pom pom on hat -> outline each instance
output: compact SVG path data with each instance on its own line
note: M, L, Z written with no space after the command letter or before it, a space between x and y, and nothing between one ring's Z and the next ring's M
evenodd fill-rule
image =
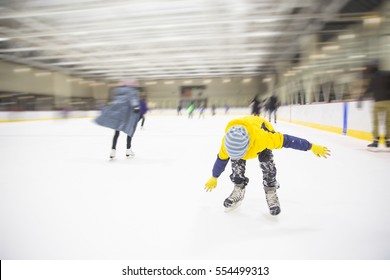
M225 147L228 154L230 158L234 160L237 159L241 159L246 153L249 143L249 137L246 129L242 126L232 126L227 132L225 135L224 140Z

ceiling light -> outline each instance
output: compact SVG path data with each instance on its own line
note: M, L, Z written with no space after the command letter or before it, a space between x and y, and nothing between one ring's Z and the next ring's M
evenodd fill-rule
M310 58L313 59L321 59L326 58L326 55L324 54L318 54L314 55L310 55Z
M365 55L351 55L353 56L348 56L348 59L355 59L364 58L367 56Z
M363 18L363 24L366 25L379 25L381 23L382 19L381 17L373 16L375 17L371 17Z
M18 73L28 72L31 71L31 68L15 68L13 71L13 72Z
M83 80L79 78L71 78L66 80L68 82L78 82Z
M52 73L50 72L40 72L33 74L37 77L42 77L52 75Z
M354 34L346 34L342 35L339 35L338 38L340 40L346 40L355 38L357 36Z
M359 67L355 68L350 68L349 71L362 71L366 69L365 67Z
M99 82L93 82L88 85L93 86L103 86L107 84L100 82Z
M333 70L328 70L324 72L326 73L342 73L345 71L342 69L335 69Z
M337 50L341 47L338 45L328 45L330 46L326 46L322 47L322 50L325 51Z

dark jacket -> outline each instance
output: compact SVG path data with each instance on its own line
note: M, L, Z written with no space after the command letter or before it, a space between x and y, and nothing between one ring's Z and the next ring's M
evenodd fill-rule
M278 99L277 97L273 95L273 96L270 97L268 101L268 109L272 111L276 110L278 107Z
M379 71L372 75L369 83L367 88L362 96L362 98L371 95L375 102L381 101L390 100L390 71Z
M261 108L261 104L259 100L257 98L257 96L251 100L250 103L252 106L252 115L259 115L260 113Z

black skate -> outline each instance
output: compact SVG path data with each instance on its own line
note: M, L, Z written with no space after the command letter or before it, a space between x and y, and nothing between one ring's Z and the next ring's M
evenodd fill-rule
M232 192L229 197L225 199L224 204L224 208L225 206L226 210L232 210L236 208L241 205L242 200L244 199L245 191L245 186L242 184L235 184Z
M370 151L378 151L379 139L375 139L371 144L367 145L367 149Z
M265 192L266 196L266 199L269 209L271 215L278 215L281 211L278 197L276 191L277 188L275 187L264 187Z

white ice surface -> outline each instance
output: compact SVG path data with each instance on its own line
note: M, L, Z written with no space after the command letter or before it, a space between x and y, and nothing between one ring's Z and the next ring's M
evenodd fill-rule
M234 259L242 260L257 259L277 260L336 259L390 259L390 153L373 153L365 150L367 142L348 137L281 122L274 125L277 131L304 138L315 143L329 146L333 155L327 159L317 158L312 153L287 149L275 150L274 154L278 172L277 177L281 187L278 192L282 210L278 217L269 215L261 183L261 173L257 159L247 162L247 175L250 179L245 199L239 209L225 214L222 203L232 190L232 184L229 179L230 163L219 179L217 188L210 193L204 192L204 183L209 179L226 123L236 115L207 116L203 119L172 116L147 116L144 130L137 130L133 140L134 158L125 159L125 135L121 133L117 149L117 159L110 161L109 155L113 131L96 125L92 119L78 119L0 124L0 259L91 259L111 260Z

